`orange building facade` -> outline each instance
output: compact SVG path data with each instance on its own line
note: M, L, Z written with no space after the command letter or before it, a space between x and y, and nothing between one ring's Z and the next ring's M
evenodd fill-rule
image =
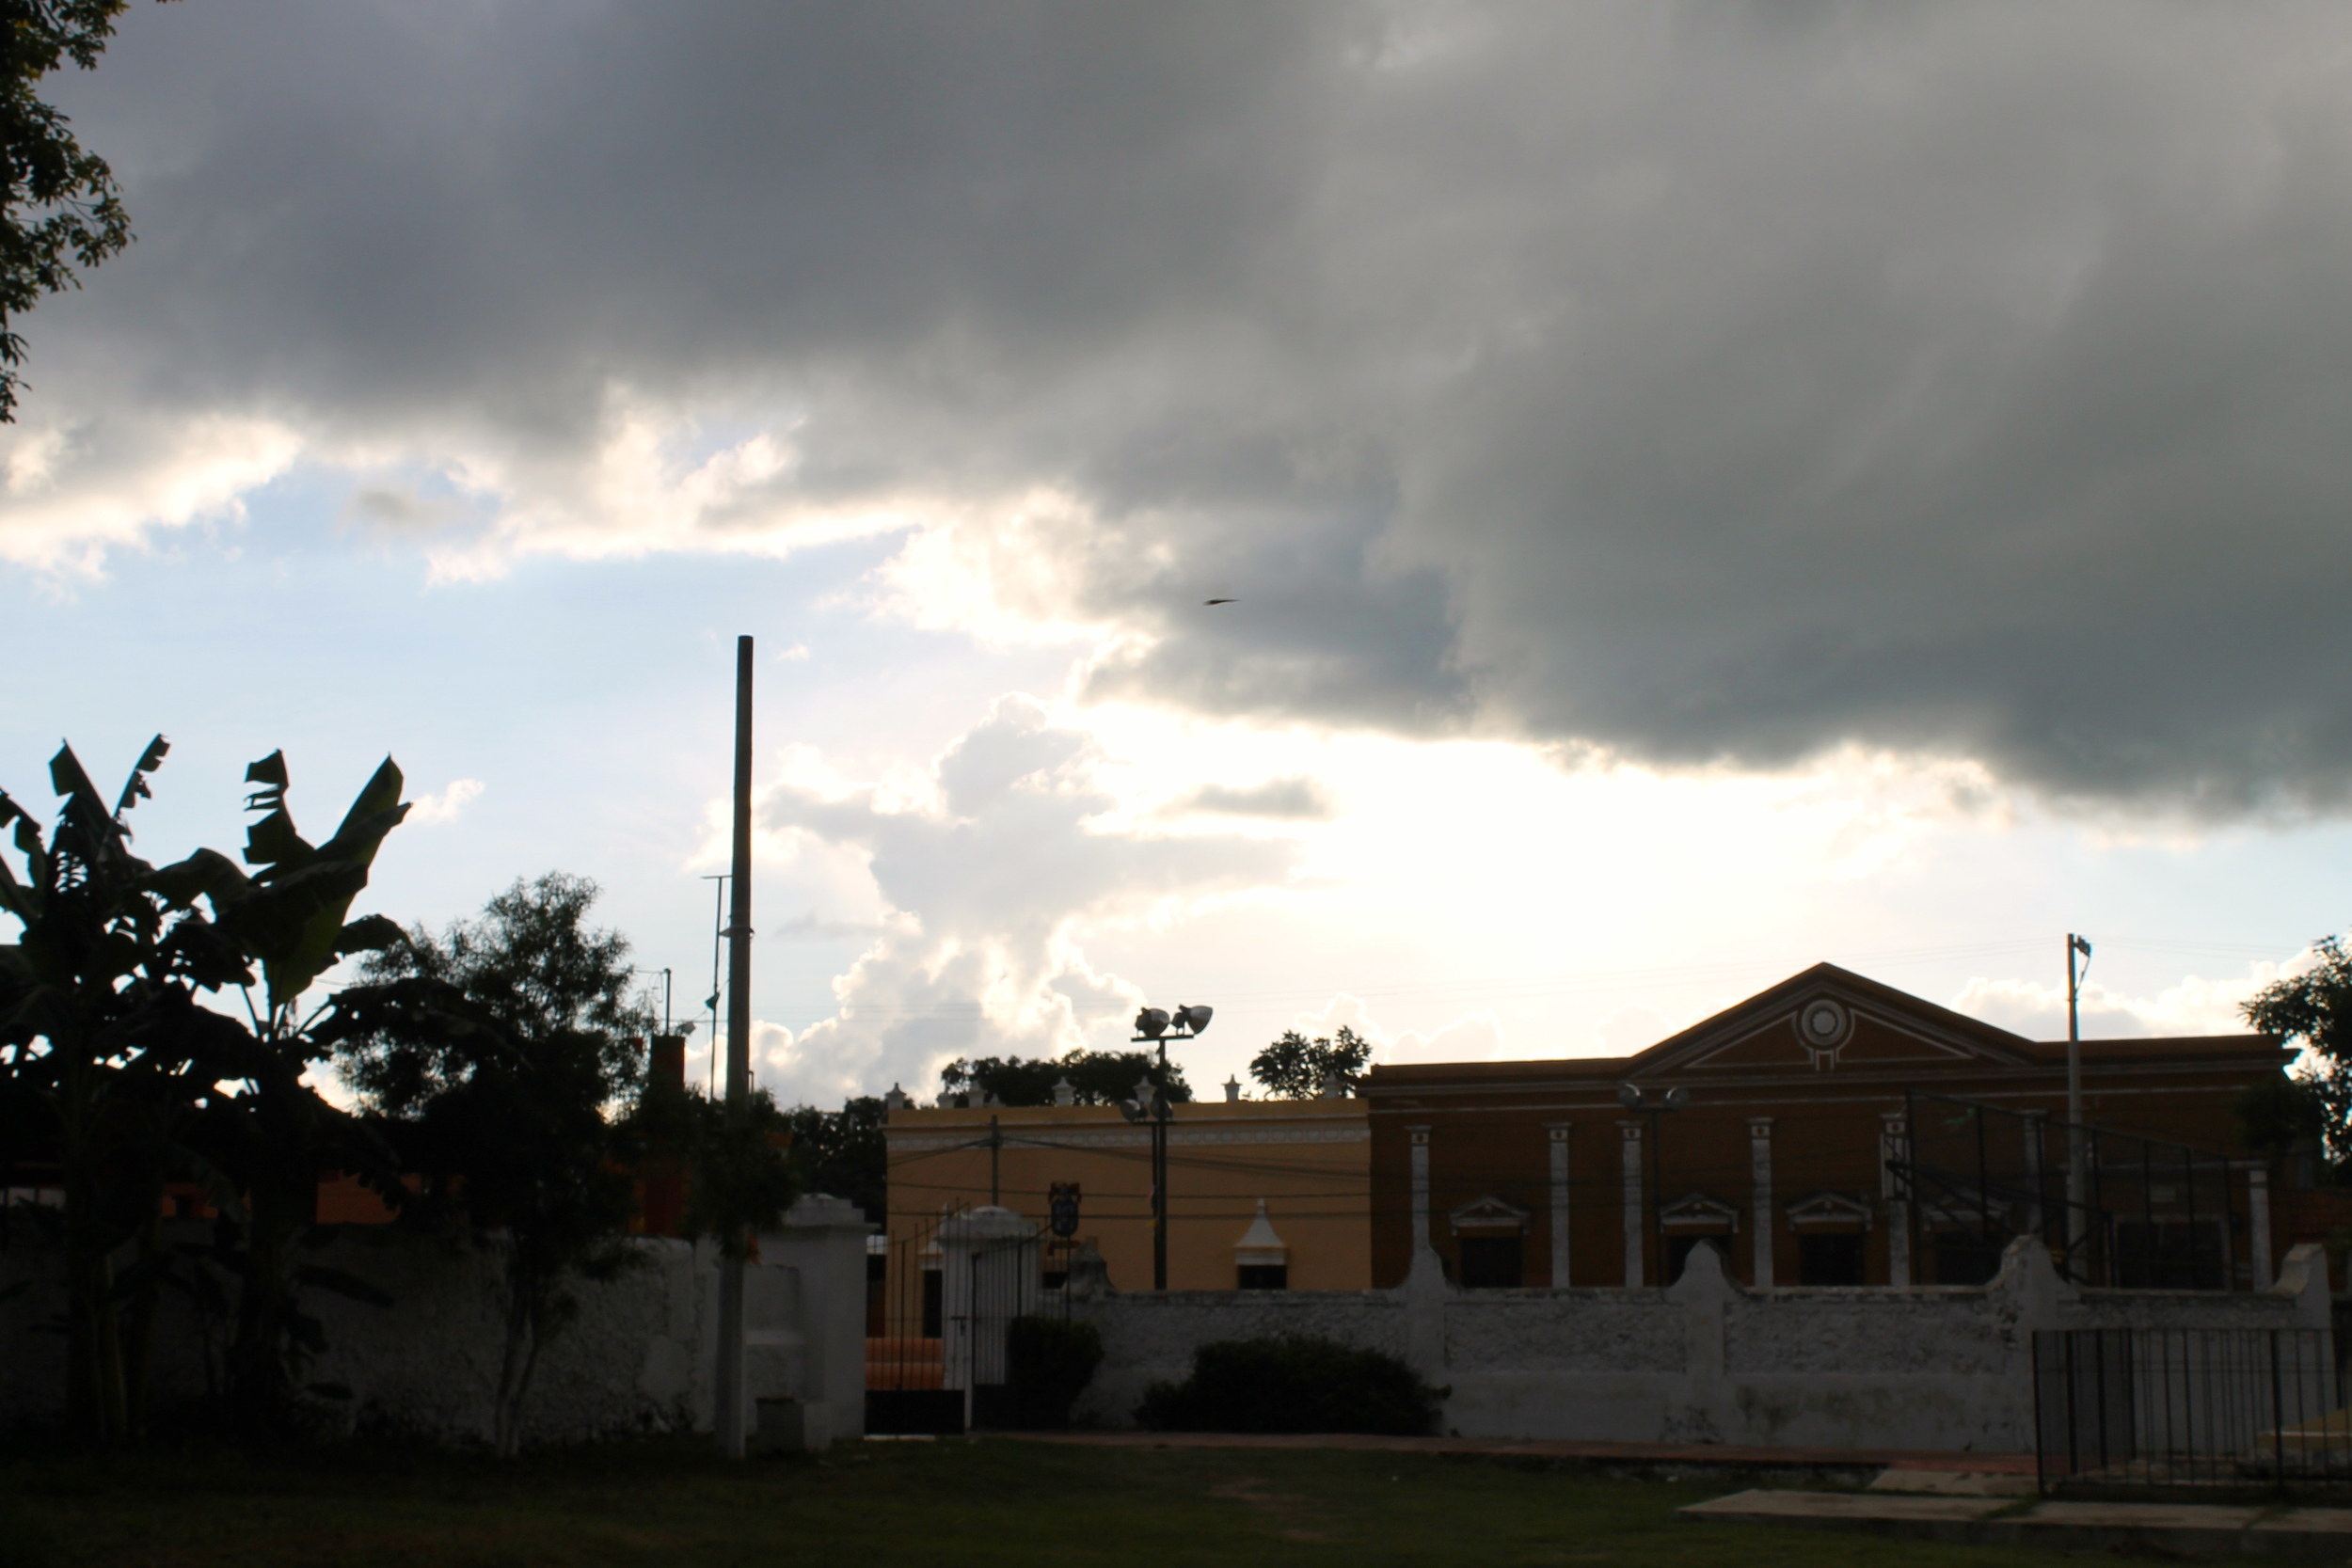
M1343 1098L1300 1101L1232 1101L1178 1104L1168 1132L1168 1286L1175 1290L1361 1290L1370 1284L1370 1132L1364 1101ZM922 1243L945 1213L994 1203L1048 1228L1057 1187L1075 1220L1068 1236L1048 1235L1040 1259L1049 1283L1080 1247L1093 1246L1118 1290L1150 1290L1153 1280L1150 1132L1108 1106L892 1109L887 1127L891 1271L922 1267Z
M2268 1164L2243 1150L2234 1107L2241 1089L2277 1075L2295 1053L2266 1035L2083 1041L2083 1136L2067 1132L2067 1044L2027 1039L1824 963L1629 1057L1375 1067L1359 1088L1371 1129L1373 1285L1400 1283L1423 1241L1464 1286L1663 1284L1702 1240L1721 1250L1731 1275L1752 1285L1971 1284L1984 1279L2008 1235L2031 1231L2074 1246L2077 1275L2108 1284L2240 1289L2265 1276L2282 1248Z

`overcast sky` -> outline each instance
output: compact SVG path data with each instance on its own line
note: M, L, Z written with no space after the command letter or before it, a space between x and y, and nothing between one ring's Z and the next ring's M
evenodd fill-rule
M757 1007L763 1075L788 1098L934 1086L942 1058L1112 1041L1138 999L1219 1007L1191 1075L1219 1080L1281 1027L1356 1024L1395 1059L1629 1051L1822 957L2036 1036L2060 1034L2063 933L2098 941L2090 1033L2229 1029L2247 991L2345 917L2352 783L2352 18L2340 6L1995 5L772 5L204 2L134 9L98 71L54 84L85 142L113 161L139 242L24 321L31 389L0 444L0 784L36 802L58 737L112 775L160 728L175 741L141 845L158 857L237 840L237 770L283 745L298 813L324 829L386 751L423 805L384 851L373 902L437 926L538 870L584 872L687 1014L707 994L735 635L760 639Z

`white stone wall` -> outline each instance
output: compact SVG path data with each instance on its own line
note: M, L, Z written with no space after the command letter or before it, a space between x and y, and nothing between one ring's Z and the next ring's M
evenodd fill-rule
M460 1445L490 1441L495 1390L504 1344L495 1251L468 1243L404 1238L387 1229L363 1242L342 1241L303 1259L347 1272L384 1290L395 1305L379 1308L317 1290L304 1292L303 1307L322 1321L329 1349L306 1370L306 1381L348 1386L352 1399L321 1405L345 1427L380 1427ZM580 1315L542 1351L526 1406L525 1442L571 1443L647 1432L711 1428L716 1370L718 1260L715 1249L671 1240L630 1242L637 1263L612 1281L577 1283ZM806 1442L863 1432L864 1237L871 1228L849 1204L820 1196L797 1205L782 1229L761 1237L761 1261L746 1270L747 1383L752 1400L794 1401L792 1429ZM65 1339L43 1326L62 1313L64 1294L56 1254L17 1227L0 1259L0 1290L27 1279L32 1287L0 1307L0 1425L54 1423L63 1414ZM157 1402L203 1394L215 1378L229 1324L207 1324L181 1295L167 1295L151 1367ZM166 1242L202 1243L210 1227L200 1222L170 1222Z
M2240 1294L2078 1291L2059 1280L2041 1244L2026 1239L2010 1246L1998 1277L1983 1288L1748 1289L1724 1276L1713 1250L1702 1247L1669 1290L1574 1289L1462 1291L1446 1283L1429 1257L1398 1290L1355 1293L1094 1293L1072 1305L1104 1334L1105 1364L1075 1412L1081 1420L1122 1427L1149 1382L1183 1378L1198 1343L1289 1332L1316 1334L1406 1356L1429 1383L1447 1389L1443 1429L1466 1436L2017 1452L2033 1448L2032 1332L2074 1327L2328 1327L2328 1299L2317 1248L2296 1248L2272 1291Z

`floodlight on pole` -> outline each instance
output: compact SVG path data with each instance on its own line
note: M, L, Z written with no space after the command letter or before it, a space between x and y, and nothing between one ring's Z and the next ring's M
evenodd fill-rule
M1139 1009L1135 1021L1136 1037L1130 1043L1151 1045L1157 1049L1157 1082L1150 1072L1136 1083L1134 1098L1119 1107L1127 1120L1150 1125L1152 1145L1152 1208L1154 1291L1168 1290L1168 1124L1172 1117L1172 1101L1168 1093L1168 1064L1167 1051L1168 1041L1194 1038L1206 1028L1214 1013L1213 1006L1186 1005L1170 1011L1148 1006Z

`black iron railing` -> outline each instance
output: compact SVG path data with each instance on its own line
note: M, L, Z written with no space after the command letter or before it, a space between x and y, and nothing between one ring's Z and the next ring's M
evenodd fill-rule
M2331 1331L2317 1329L2084 1329L2035 1332L2033 1345L2038 1465L2041 1487L2235 1487L2352 1481L2352 1419Z
M2061 1275L2079 1284L2105 1288L2203 1291L2260 1288L2269 1281L2254 1278L2256 1253L2242 1193L2248 1164L2215 1150L1944 1096L1915 1092L1906 1095L1905 1134L1887 1164L1904 1199L1923 1277L1943 1284L1979 1283L1991 1276L2008 1242L2023 1234L2042 1239Z

